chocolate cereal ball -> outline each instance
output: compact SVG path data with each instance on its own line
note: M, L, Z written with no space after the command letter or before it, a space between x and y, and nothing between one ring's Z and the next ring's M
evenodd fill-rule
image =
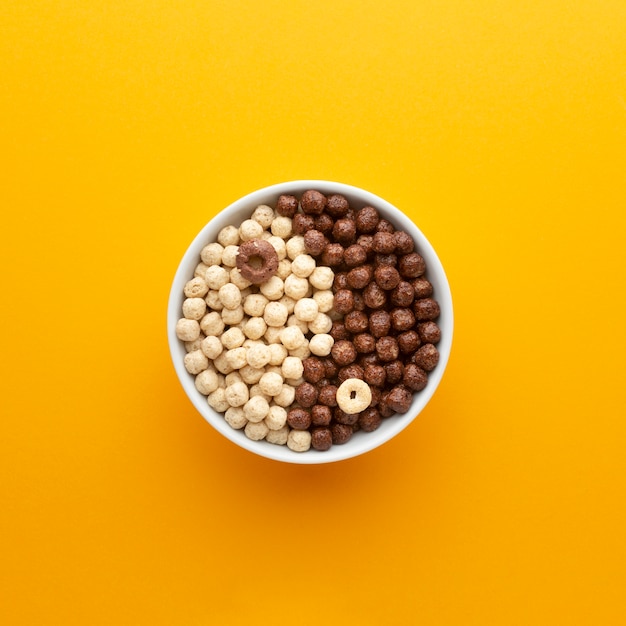
M292 195L281 195L278 199L276 207L276 211L279 215L291 218L293 218L296 213L298 209L298 201L296 197Z
M311 416L309 412L302 408L293 408L288 411L287 416L287 422L290 427L299 430L304 430L308 429L311 424Z
M384 363L386 363L397 360L399 355L399 349L397 341L395 337L387 336L379 338L376 344L376 353L379 359Z
M312 357L307 357L302 361L303 365L303 377L305 381L314 384L319 383L326 375L324 364L319 358L311 356Z
M396 250L397 253L403 255L411 253L414 251L414 241L408 233L401 231L397 231L393 233Z
M344 444L350 440L353 434L353 430L351 426L344 424L336 423L331 426L332 443L335 445L339 445Z
M332 231L332 235L335 241L340 243L346 247L352 245L356 239L356 226L354 221L348 218L341 218L336 221Z
M367 254L364 248L363 248L358 244L353 244L346 249L344 255L344 261L347 266L351 268L356 267L362 265L366 262L367 258Z
M340 266L344 260L344 249L342 245L338 243L329 243L324 250L321 257L322 264L332 267Z
M314 219L315 229L321 232L325 235L331 234L334 224L334 220L327 213L322 213L321 215L317 215Z
M386 380L387 384L394 385L402 381L403 376L404 372L404 366L401 361L397 360L384 364L384 368L386 376Z
M387 291L394 289L400 283L400 274L393 266L383 265L377 267L374 273L374 277L378 285L383 289Z
M415 294L412 284L402 279L395 288L391 292L390 297L390 301L393 306L400 307L408 307L414 302Z
M334 421L340 424L349 425L351 426L357 423L359 415L359 413L352 414L344 412L343 410L338 407L333 409L333 415Z
M414 391L419 391L425 388L428 381L428 377L426 371L414 363L410 363L405 366L402 382L405 386Z
M340 340L347 340L350 338L350 334L347 329L344 322L336 320L332 322L331 331L330 329L329 333L336 342Z
M386 402L390 408L397 413L406 413L410 406L412 398L412 394L410 390L401 385L396 385L389 393L386 398Z
M413 357L413 362L426 371L429 372L433 370L439 362L439 353L436 347L432 344L424 344L416 351Z
M421 340L419 334L414 330L408 330L398 335L396 339L401 353L405 355L413 354L421 345Z
M440 308L436 300L429 298L422 298L413 303L413 311L417 320L420 321L431 321L439 317L440 312Z
M318 215L323 212L327 204L327 199L321 192L314 190L307 190L301 197L300 204L304 213L312 215Z
M395 231L394 227L389 221L385 219L381 219L377 225L376 227L376 231L379 232L383 232L392 233L392 235Z
M423 343L428 343L435 344L439 342L441 338L441 333L440 329L436 323L432 321L427 321L419 324L418 323L417 330L420 338Z
M355 291L353 295L354 297L354 309L357 311L364 311L366 307L364 299L362 293Z
M358 353L363 354L374 352L376 343L375 339L370 333L363 332L356 335L353 340L354 345Z
M331 355L336 364L341 367L353 363L357 357L357 353L353 343L347 340L340 340L335 342L331 350Z
M347 272L337 272L334 277L333 282L332 288L334 293L341 289L347 289L352 288L348 283L347 276L348 278Z
M416 299L429 298L433 293L433 288L431 283L427 279L423 277L419 277L411 282L414 290Z
M303 382L295 388L295 401L301 406L306 408L311 407L317 403L318 395L318 390L314 385L308 382Z
M372 313L369 318L369 329L372 336L378 339L387 335L391 328L391 316L386 310L379 310Z
M315 228L315 224L313 216L300 213L296 213L292 219L292 228L293 232L297 235L303 235L307 232Z
M312 256L320 256L322 253L329 243L324 234L317 230L308 230L304 235L304 243L306 252Z
M415 317L412 311L407 308L394 308L390 313L392 327L397 331L405 331L411 329L415 324Z
M381 365L367 365L364 369L364 376L363 378L367 384L371 386L382 387L385 385L386 379L386 375L384 367Z
M393 254L386 254L376 253L375 258L375 265L379 266L380 265L388 265L394 267L396 267L398 260L396 255L392 253Z
M311 447L316 450L321 451L325 451L329 449L332 445L332 434L330 429L326 427L317 427L319 428L314 428L311 434Z
M368 316L362 311L353 311L345 315L344 320L345 327L348 332L355 334L364 332L368 329L369 323Z
M318 399L319 404L329 407L333 407L337 406L337 402L336 397L337 389L336 385L328 384L319 388Z
M379 254L392 254L395 250L395 242L393 234L386 232L376 232L373 237L372 247L374 251Z
M361 413L358 420L358 424L361 429L366 432L371 432L375 430L379 427L382 422L382 418L378 409L374 407L369 407Z
M409 278L416 278L420 276L424 273L426 268L424 259L419 254L414 252L401 257L398 264L398 269L402 277Z
M344 315L350 313L354 308L354 295L352 290L345 289L341 289L335 293L333 307L336 312Z
M374 207L366 206L361 209L357 214L355 220L357 231L360 233L374 233L380 219L379 213Z
M343 217L348 213L349 208L349 204L346 198L340 194L332 194L327 197L326 212L335 219Z
M364 266L357 267L350 270L347 275L347 282L349 287L355 289L363 289L371 282L373 275L373 271L371 265L362 265Z
M337 377L338 372L339 368L337 364L331 358L327 358L322 360L323 365L325 374L324 374L327 379L331 380Z
M332 417L332 409L328 406L318 404L313 406L311 410L311 421L312 425L317 426L327 426L331 423Z
M393 416L396 412L394 408L390 405L389 400L390 391L381 393L381 398L378 403L377 407L381 415L381 417L386 418Z
M363 380L364 378L364 370L359 364L353 363L340 369L338 375L338 379L340 383L352 378Z
M387 292L380 287L376 282L370 282L364 290L363 293L364 304L371 309L381 309L387 304Z
M372 257L375 253L373 249L373 235L363 234L358 237L356 243L362 247L365 251L368 259Z

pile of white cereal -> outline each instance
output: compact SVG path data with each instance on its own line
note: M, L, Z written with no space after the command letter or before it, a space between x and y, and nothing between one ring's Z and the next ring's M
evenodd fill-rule
M176 334L186 347L184 363L188 372L195 377L195 387L204 395L212 408L221 413L232 428L243 430L248 438L286 446L299 453L311 447L311 434L306 430L291 429L287 423L287 410L294 403L296 387L303 382L303 360L311 355L328 356L335 342L329 333L334 317L332 287L335 273L327 266L317 266L315 259L305 252L304 237L293 233L291 218L279 215L269 206L261 205L238 227L231 225L220 230L216 242L204 246L193 277L184 287L183 317L177 321ZM278 255L278 269L266 282L256 285L246 279L237 267L239 245L251 240L266 240Z

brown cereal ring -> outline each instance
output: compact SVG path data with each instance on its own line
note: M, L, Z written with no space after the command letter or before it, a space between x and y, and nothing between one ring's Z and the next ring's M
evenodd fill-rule
M261 284L266 282L276 273L278 266L278 256L276 251L272 245L265 240L257 239L252 239L240 245L237 253L236 262L237 267L244 278L254 284Z
M348 378L338 387L336 397L339 408L347 414L357 414L366 409L370 406L372 400L372 396L370 388L368 384L362 380L357 378Z

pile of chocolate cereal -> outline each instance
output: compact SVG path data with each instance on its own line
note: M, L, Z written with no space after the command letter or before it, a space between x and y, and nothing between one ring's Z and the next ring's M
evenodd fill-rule
M249 438L287 446L300 453L311 448L322 451L347 442L356 430L375 431L383 420L408 411L415 393L423 390L440 357L436 345L442 336L436 321L441 313L430 282L425 278L426 266L409 233L397 230L371 206L353 209L344 196L309 190L300 197L280 195L274 207L260 204L240 226L227 226L204 248L194 275L185 286L183 313L175 332L186 348L185 367L195 377L196 387L233 428L242 429Z

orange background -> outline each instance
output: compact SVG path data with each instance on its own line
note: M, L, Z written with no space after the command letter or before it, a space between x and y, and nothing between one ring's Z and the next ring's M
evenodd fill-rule
M1 624L168 624L619 625L626 623L626 469L625 334L626 4L621 0L425 0L398 2L132 0L5 0L0 8L1 263L0 616ZM447 269L455 304L455 340L448 370L431 404L399 438L361 458L319 467L282 465L242 451L212 430L192 408L174 374L166 344L165 315L169 289L180 257L198 230L221 208L258 187L294 178L328 178L366 188L406 211L431 240Z

